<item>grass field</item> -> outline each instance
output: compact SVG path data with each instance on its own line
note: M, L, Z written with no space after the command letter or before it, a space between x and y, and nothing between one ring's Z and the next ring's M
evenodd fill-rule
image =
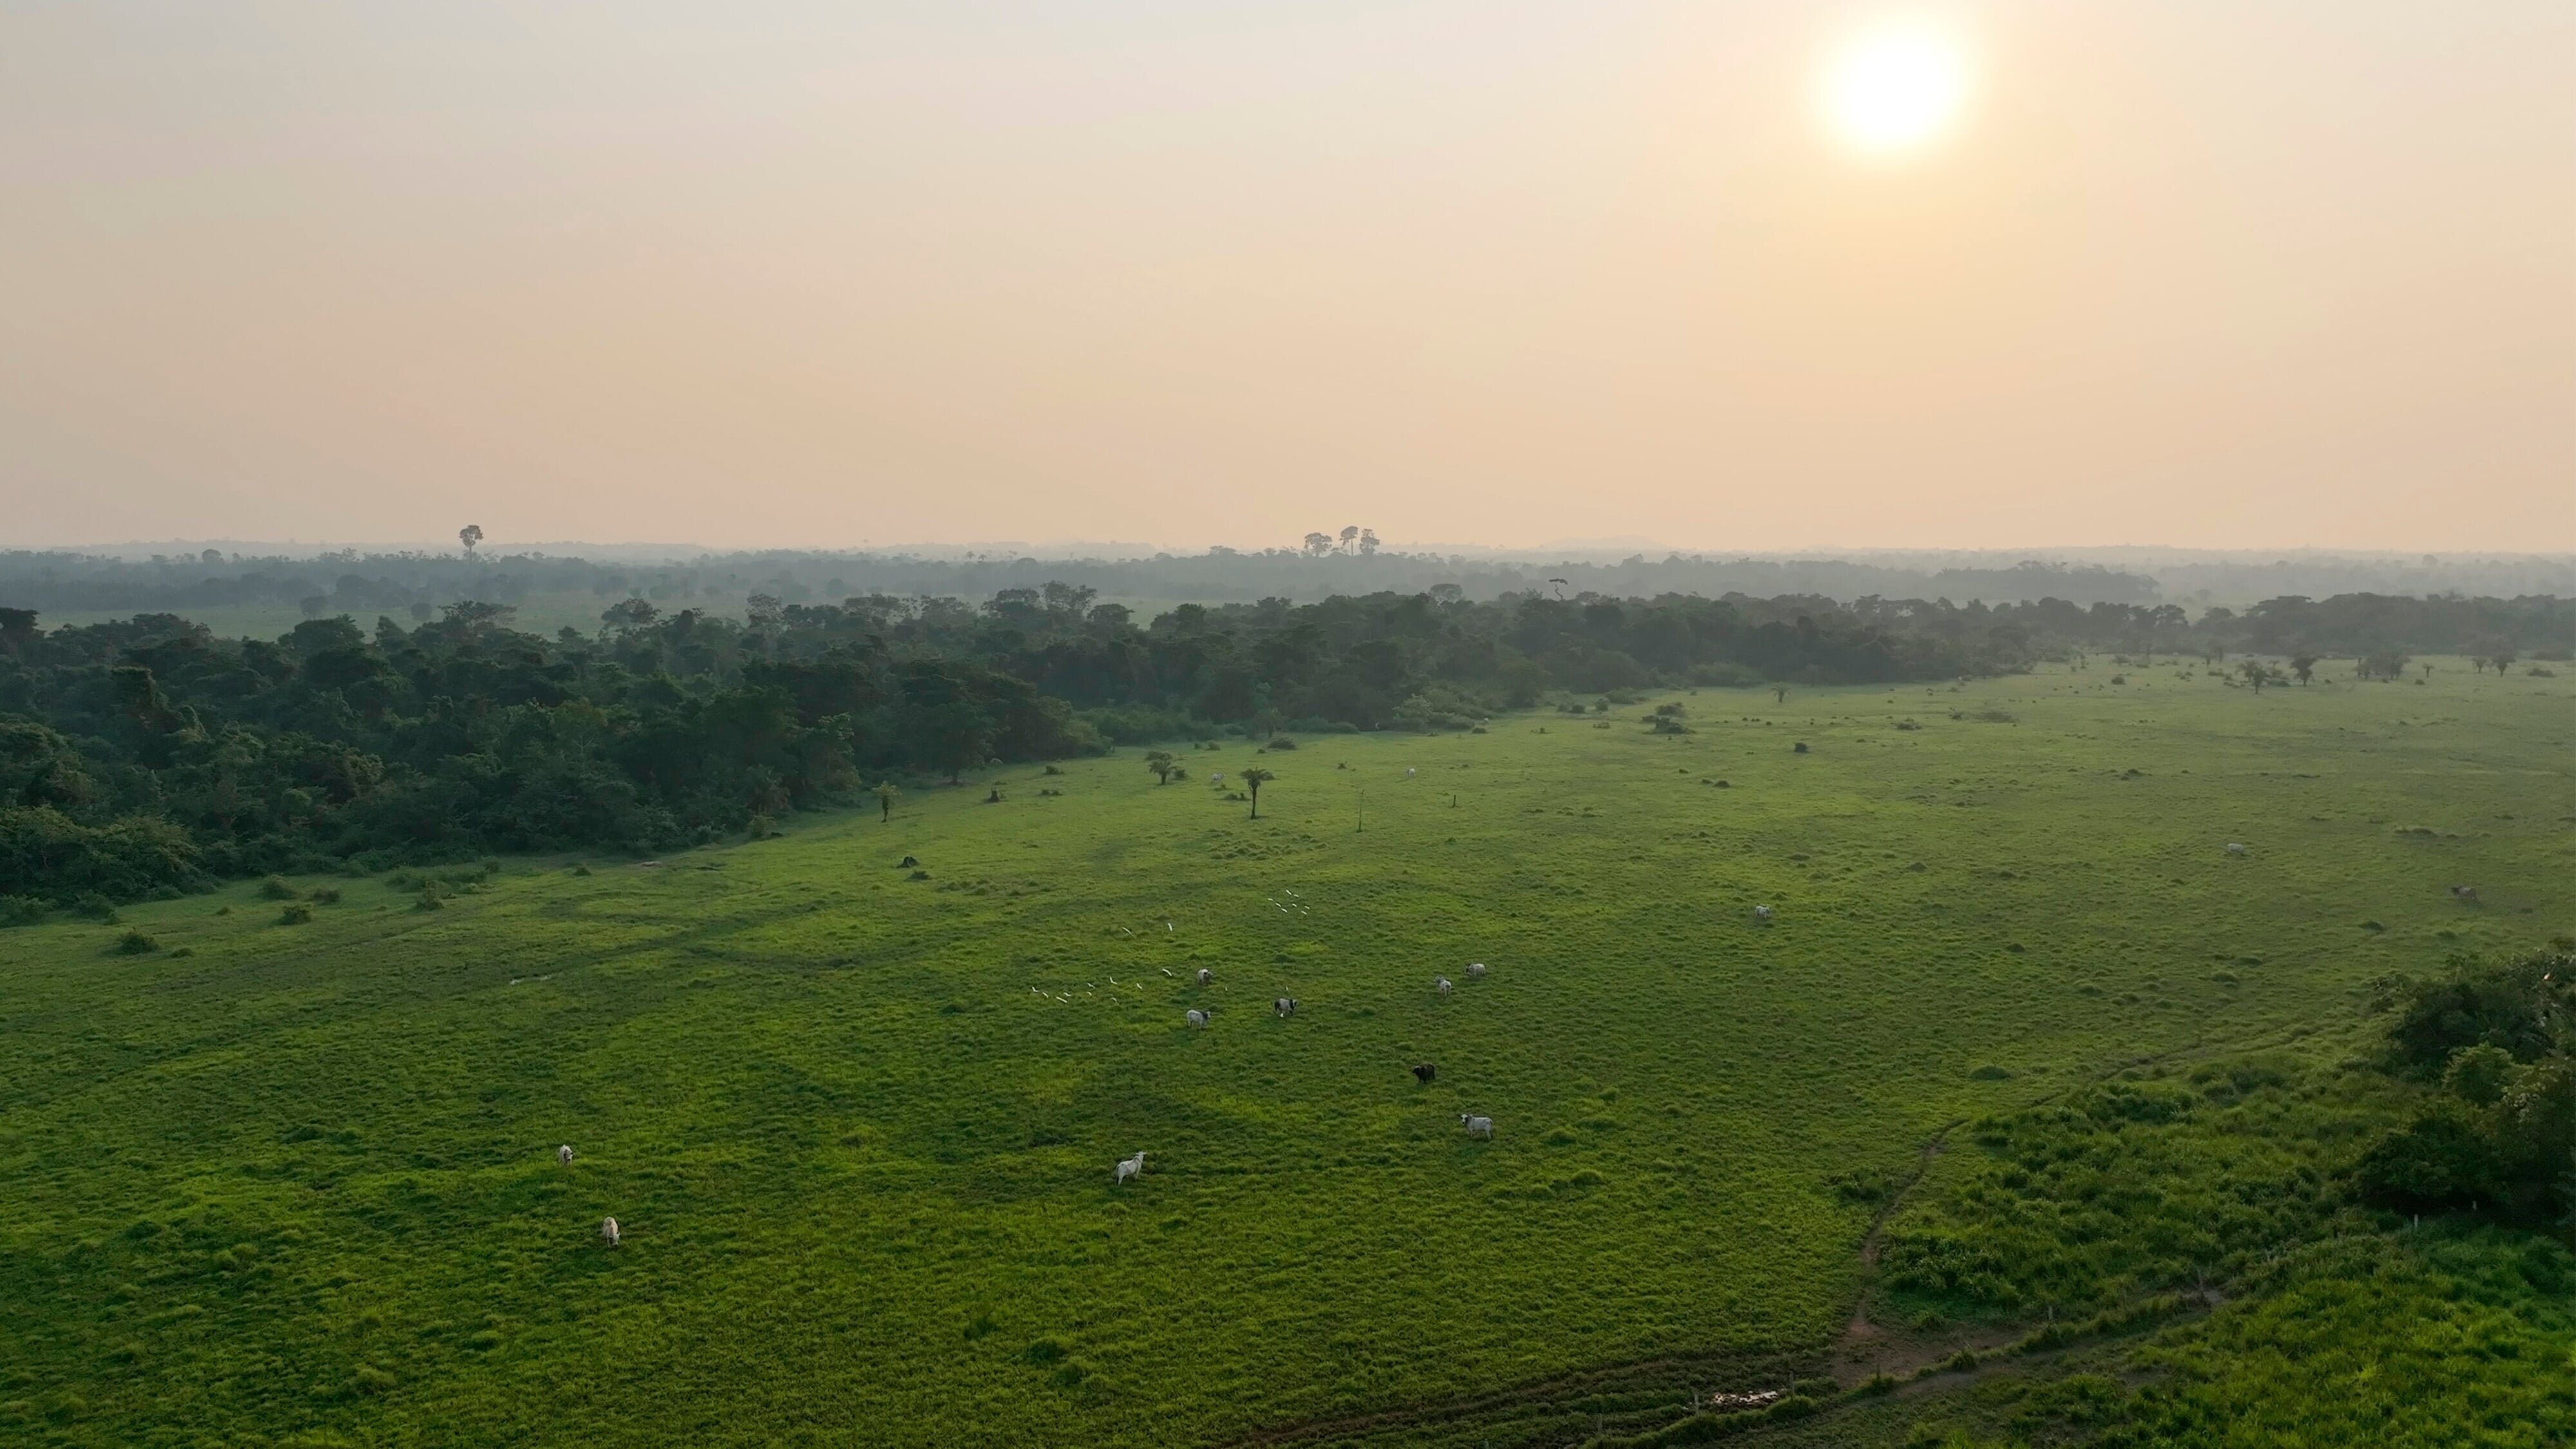
M1202 779L1257 762L1248 743L1181 757L1197 779L1159 787L1134 752L907 795L895 816L804 817L787 837L640 864L520 860L433 911L387 879L298 881L344 893L296 926L250 887L0 935L0 1430L34 1442L1167 1444L1218 1441L1676 1355L1726 1370L1820 1356L1850 1316L1872 1209L1833 1190L1837 1173L1910 1174L1932 1134L2163 1054L2271 1042L2353 1019L2359 982L2460 951L2527 947L2576 921L2576 680L2485 676L2446 660L2427 684L2232 689L2186 667L2090 668L1950 687L1678 695L1695 734L1649 735L1641 714L1506 716L1482 736L1312 736L1273 756L1257 822ZM1142 1149L1147 1174L1114 1188L1111 1162ZM1491 1144L1462 1137L1459 1112L1493 1116ZM159 949L114 954L129 925Z

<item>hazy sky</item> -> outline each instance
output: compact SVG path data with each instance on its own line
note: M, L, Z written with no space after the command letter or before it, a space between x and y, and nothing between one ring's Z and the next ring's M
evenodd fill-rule
M478 521L494 543L567 538L834 546L930 539L1106 537L1257 546L1354 523L1391 538L1500 543L1623 533L1712 548L2163 543L2534 550L2576 548L2576 7L2565 0L2060 0L1921 6L1626 0L918 0L914 3L0 3L0 546L172 537L424 540ZM1818 75L1839 48L1897 18L1930 30L1969 58L1969 96L1950 133L1906 157L1863 155L1819 123Z

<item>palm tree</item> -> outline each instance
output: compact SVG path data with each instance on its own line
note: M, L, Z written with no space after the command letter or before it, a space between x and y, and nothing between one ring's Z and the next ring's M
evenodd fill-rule
M1272 772L1258 767L1250 767L1240 771L1240 776L1250 793L1251 813L1250 818L1258 820L1258 795L1261 785L1276 778Z
M1177 767L1176 759L1171 752L1164 750L1157 750L1149 753L1144 759L1147 767L1158 775L1158 783L1167 784L1170 776Z
M890 823L892 806L902 793L891 781L879 785L874 792L881 805L882 823Z
M2300 685L2306 685L2310 682L2314 667L2319 661L2318 656L2310 655L2300 655L2293 658L2289 663Z

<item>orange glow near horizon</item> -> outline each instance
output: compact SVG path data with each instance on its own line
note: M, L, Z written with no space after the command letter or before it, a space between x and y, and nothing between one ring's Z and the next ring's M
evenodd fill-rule
M2171 546L2576 550L2575 8L2554 0L2360 8L2313 0L1883 0L1837 14L1791 0L1189 6L1121 0L1065 8L752 0L730 7L329 6L292 0L272 7L0 6L0 548L170 538L439 541L470 518L508 540L832 546L1004 538L1258 547L1357 522L1394 541L1501 544L1624 536L1704 549Z

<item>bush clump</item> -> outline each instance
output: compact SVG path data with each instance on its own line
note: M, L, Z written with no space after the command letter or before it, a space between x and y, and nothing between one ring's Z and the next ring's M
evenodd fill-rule
M154 938L137 929L129 928L122 935L113 949L117 954L130 956L148 954L160 949L159 944Z

